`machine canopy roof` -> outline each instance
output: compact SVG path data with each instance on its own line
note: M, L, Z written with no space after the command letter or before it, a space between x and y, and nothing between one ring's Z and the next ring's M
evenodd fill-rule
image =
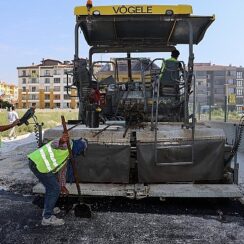
M118 10L120 6L115 6L101 7L91 8L89 15L87 12L86 7L79 7L75 8L75 13L77 17L77 24L82 30L88 45L93 46L97 46L118 47L130 45L133 46L142 46L167 47L179 44L189 44L189 35L192 25L193 40L193 44L198 44L202 39L206 31L216 17L212 16L194 16L190 15L192 11L191 6L187 5L167 6L147 6L143 5L140 9L135 10L139 5L129 7L134 7L134 11L127 12L123 14ZM127 5L123 7L129 9ZM140 13L135 13L136 10Z

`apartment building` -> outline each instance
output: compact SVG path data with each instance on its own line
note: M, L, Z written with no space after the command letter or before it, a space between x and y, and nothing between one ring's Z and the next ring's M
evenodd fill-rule
M243 88L244 68L242 67L217 65L209 63L195 63L194 68L195 75L196 79L196 103L201 106L208 105L224 108L227 99L228 109L231 110L235 110L241 113L243 105L244 97Z
M6 101L7 101L12 104L16 104L18 101L18 86L15 86L17 85L11 83L10 85L9 83L2 81L0 81L0 98Z
M244 68L240 67L236 69L236 108L238 112L243 112L244 100Z
M111 60L106 64L102 66L101 67L99 71L98 69L96 75L99 81L100 80L106 79L111 76L116 77L116 80L120 83L127 82L129 78L128 77L128 64L127 60L122 59L115 61L112 57ZM150 60L149 58L145 58L140 61L136 59L132 59L131 62L131 77L133 81L141 81L142 79L142 74L143 76L142 69L146 71L147 75L149 71L149 64ZM148 74L145 78L146 83L150 82L150 86L151 84L151 79L149 75ZM153 65L153 70L158 70L161 68L154 64ZM117 65L117 69L116 70L115 64Z
M71 109L77 108L78 101L77 97L70 97L67 93L65 88L68 80L68 85L71 85L72 81L72 77L69 75L67 79L67 72L72 71L73 65L68 61L61 62L61 61L49 59L44 59L46 60L42 60L41 64L22 67L17 67L18 73L18 86L19 90L18 94L19 100L18 108L28 108L31 106L35 106L40 109L49 108L73 108ZM77 91L73 88L70 92L70 95L75 96Z

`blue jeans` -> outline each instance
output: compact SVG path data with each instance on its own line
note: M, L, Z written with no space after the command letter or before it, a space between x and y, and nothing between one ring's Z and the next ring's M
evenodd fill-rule
M44 209L44 214L42 215L46 218L52 217L50 216L53 215L53 210L59 197L60 191L60 186L58 182L57 178L55 174L51 172L49 173L40 173L37 169L33 161L29 160L29 165L30 169L43 185L44 185L45 189Z

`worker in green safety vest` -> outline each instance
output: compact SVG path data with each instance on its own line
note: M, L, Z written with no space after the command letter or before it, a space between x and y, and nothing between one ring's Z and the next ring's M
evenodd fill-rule
M174 49L171 53L171 58L170 58L165 61L171 61L179 63L178 58L180 54L180 52L176 49ZM180 67L180 64L179 65Z
M180 52L176 49L174 49L171 53L171 58L165 60L163 64L162 63L161 71L160 80L174 81L174 79L179 79L179 73L180 69L182 72L182 65L178 60L178 56L179 58Z
M55 226L64 224L64 220L56 217L55 215L61 210L55 207L57 201L60 193L64 189L61 189L57 178L57 174L65 165L69 155L69 152L67 146L67 142L69 139L68 133L64 133L60 139L54 140L46 144L40 148L33 152L28 155L29 161L29 166L31 170L44 186L45 188L45 195L43 215L42 221L41 225L53 225Z
M178 81L179 83L180 79L180 72L183 72L182 64L178 60L180 53L177 49L174 49L171 53L171 58L167 59L164 62L163 60L162 66L160 71L160 75L159 79L160 83L160 90L159 92L160 96L163 96L163 87L176 87Z

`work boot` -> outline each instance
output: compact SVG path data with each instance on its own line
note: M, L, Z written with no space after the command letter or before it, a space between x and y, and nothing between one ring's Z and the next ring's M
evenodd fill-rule
M55 215L60 213L61 211L62 210L58 207L55 207L53 210L53 214ZM43 209L42 216L43 218L44 216L44 211Z
M64 223L65 223L63 219L60 219L58 218L54 215L53 214L50 218L45 218L44 216L41 223L43 226L54 225L52 226L57 226L64 225Z

